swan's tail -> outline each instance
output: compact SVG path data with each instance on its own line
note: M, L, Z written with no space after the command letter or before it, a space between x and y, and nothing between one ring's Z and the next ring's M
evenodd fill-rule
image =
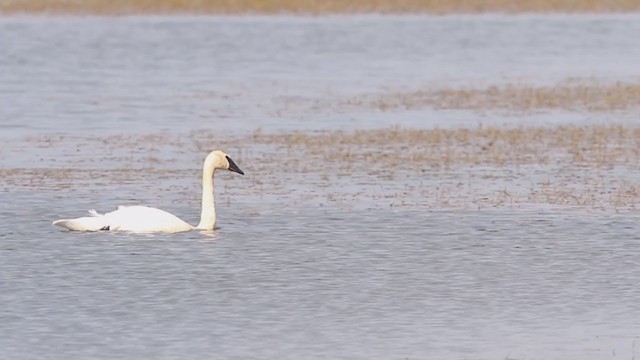
M74 219L70 219L56 220L51 224L62 227L72 231L92 231L109 230L109 224L106 217L103 215L98 213L94 210L90 210L89 213L93 216L89 217L83 217Z

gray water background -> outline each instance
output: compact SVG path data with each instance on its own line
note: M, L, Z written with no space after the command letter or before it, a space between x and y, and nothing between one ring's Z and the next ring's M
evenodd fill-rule
M108 210L133 200L156 205L194 223L198 215L196 194L185 202L183 194L153 190L153 180L87 186L86 180L57 191L45 187L47 178L34 178L31 188L3 183L0 203L0 359L152 358L157 359L325 359L633 359L639 332L639 240L636 214L541 208L473 211L436 211L417 206L384 210L372 203L322 205L262 196L261 191L235 193L243 179L227 173L216 184L225 184L218 205L221 228L213 234L138 235L114 233L69 233L49 225L54 218L81 215L88 209ZM455 85L487 85L518 81L531 84L555 83L571 77L590 78L603 82L639 80L640 19L638 15L528 16L485 16L221 17L0 17L0 168L59 168L104 155L86 151L69 155L75 137L168 132L180 134L206 129L232 134L297 130L375 128L399 124L412 127L459 126L519 121L537 123L636 121L611 115L547 113L522 119L494 117L467 112L424 110L381 113L374 109L355 112L327 109L311 113L305 103L355 95ZM68 136L67 143L53 148L29 147L29 139L40 136ZM193 154L178 154L179 168L190 166ZM118 163L104 162L108 172ZM252 165L238 162L246 172ZM56 157L55 164L39 161Z

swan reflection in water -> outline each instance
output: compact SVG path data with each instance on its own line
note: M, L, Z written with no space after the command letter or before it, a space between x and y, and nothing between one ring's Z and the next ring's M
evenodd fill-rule
M204 162L202 182L202 198L200 222L197 226L193 226L174 215L161 209L145 206L119 206L117 210L103 214L90 210L91 216L72 219L55 220L52 224L74 231L98 231L102 230L119 231L125 231L141 233L162 232L171 233L194 230L200 230L209 231L214 229L216 224L216 217L213 178L216 169L224 169L244 175L244 173L227 154L220 150L216 150L209 153Z

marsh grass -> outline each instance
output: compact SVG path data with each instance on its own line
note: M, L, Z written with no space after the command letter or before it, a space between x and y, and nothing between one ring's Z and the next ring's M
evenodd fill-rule
M181 192L197 203L201 158L209 149L224 148L247 173L240 187L224 188L238 198L258 198L265 202L286 199L292 203L336 203L355 206L362 204L373 207L398 207L459 208L516 207L542 204L587 209L623 210L633 209L640 200L640 128L622 125L571 126L552 127L485 127L453 129L409 129L400 127L346 132L338 131L280 133L270 134L257 130L251 135L228 138L207 130L181 135L163 133L137 136L81 137L47 136L30 138L23 146L46 148L51 159L45 158L38 164L48 164L47 168L1 168L4 190L19 188L66 191L89 184L92 189L117 184L138 189L152 179L159 182L158 191ZM66 158L65 163L55 162L55 158ZM78 149L89 154L77 157Z
M640 84L618 82L611 84L605 84L573 80L568 80L552 86L539 86L511 84L476 89L450 88L432 89L404 92L398 92L375 95L362 95L353 97L345 101L345 106L353 106L377 109L383 111L402 109L417 109L427 107L439 109L492 110L503 110L511 112L526 112L549 109L559 109L573 111L598 112L640 108Z
M420 130L396 127L373 130L363 130L350 132L334 131L315 133L262 134L257 132L253 137L253 142L274 144L302 149L308 154L328 159L340 159L344 162L355 160L365 163L376 162L384 165L401 160L406 164L425 166L444 167L450 165L462 165L544 164L565 160L577 165L604 167L639 159L640 129L623 125L607 125L585 126L570 125L553 127L511 127L481 126L474 128L440 129L441 128Z
M640 3L634 0L611 0L607 1L591 0L576 1L572 0L527 0L523 1L513 0L405 0L401 1L385 0L350 0L346 1L336 0L307 0L303 1L289 0L109 0L0 0L0 11L5 13L22 12L77 14L117 14L162 13L198 13L234 14L257 13L263 14L286 13L301 13L320 14L343 13L467 13L500 12L514 13L529 12L624 12L640 10Z

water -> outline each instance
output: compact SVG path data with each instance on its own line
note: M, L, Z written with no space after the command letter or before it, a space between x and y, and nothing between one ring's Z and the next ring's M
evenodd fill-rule
M44 358L200 358L212 355L224 358L472 358L607 358L630 358L635 340L638 310L636 279L640 274L637 258L640 245L635 216L566 214L541 211L512 213L505 211L467 212L301 210L277 210L263 216L241 217L241 210L225 209L223 226L211 237L196 233L146 236L112 233L65 233L47 226L52 211L49 203L28 202L35 196L25 194L2 212L3 223L11 222L1 235L1 282L2 357L15 359ZM75 199L57 199L56 207L75 207Z
M474 17L379 17L375 16L314 18L276 17L193 17L57 18L5 17L0 19L0 64L3 126L13 134L28 124L28 133L71 132L75 133L116 132L126 126L128 131L147 132L149 128L176 131L186 128L214 127L219 131L241 131L259 126L265 129L316 129L328 126L356 128L385 126L390 119L373 110L358 114L325 107L315 108L313 104L342 99L348 95L451 85L488 85L505 82L552 83L572 77L591 77L600 81L637 81L640 75L635 59L640 58L640 23L637 15L581 16L511 16L489 15ZM478 116L442 112L398 114L393 122L414 126L478 123ZM542 120L553 121L554 115Z
M333 180L287 170L288 164L264 155L271 149L250 144L252 131L374 128L396 124L420 126L470 125L493 120L470 112L354 112L344 108L311 110L314 103L350 95L452 83L490 84L519 79L527 83L552 82L576 75L606 81L638 79L638 16L489 16L471 17L352 17L310 18L262 17L0 18L0 138L0 225L0 359L154 358L163 359L235 358L242 359L338 359L632 359L636 355L640 240L635 213L540 207L452 211L426 207L433 199L416 199L397 207L396 199L361 197L331 200ZM211 234L138 235L114 233L70 233L51 226L49 222L94 208L104 211L126 203L146 203L166 209L195 224L198 214L198 169L205 147L225 145L247 176L223 173L216 177L220 229ZM423 174L409 174L378 184L366 181L367 172L336 175L355 179L364 192L379 192L419 183ZM590 115L572 114L574 122L588 121ZM230 136L245 142L224 143ZM317 165L331 170L330 160Z

